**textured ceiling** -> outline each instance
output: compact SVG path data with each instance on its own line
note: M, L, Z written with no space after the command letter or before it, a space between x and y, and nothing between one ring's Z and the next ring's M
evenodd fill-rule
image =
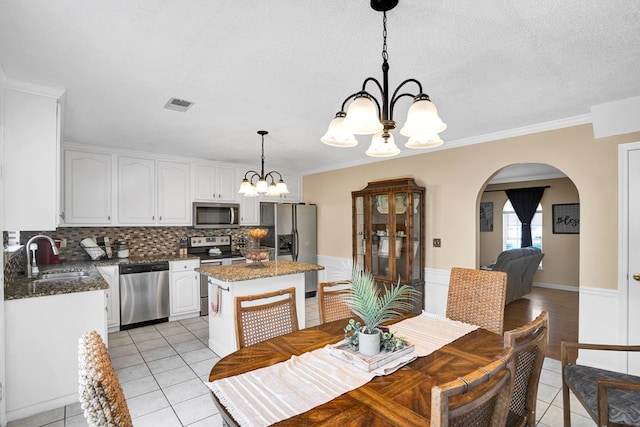
M0 61L5 77L66 90L64 141L126 148L232 162L259 163L260 151L259 129L270 130L265 143L267 169L284 168L302 172L328 169L370 160L364 153L371 139L361 135L358 147L342 149L325 146L319 140L346 96L359 90L366 76L381 78L382 15L370 9L368 1L321 0L307 1L192 0L188 1L150 0L0 0ZM402 0L388 15L388 43L391 88L407 78L419 79L449 128L441 134L446 144L480 135L588 114L592 105L640 95L640 2L632 0L500 1L447 2L431 0ZM186 114L162 109L171 96L196 103ZM408 105L402 100L396 108L396 119L403 123ZM403 148L404 138L396 132L397 145L405 152L423 153Z

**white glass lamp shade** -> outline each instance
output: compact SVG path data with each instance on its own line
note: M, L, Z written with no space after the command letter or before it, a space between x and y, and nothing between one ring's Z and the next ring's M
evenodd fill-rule
M256 184L255 188L258 193L266 193L268 190L268 184L266 180L264 179L260 179Z
M436 134L430 135L421 135L411 136L408 141L405 145L405 147L413 149L423 149L434 148L439 146L443 144L443 140Z
M402 135L410 137L416 135L423 135L436 134L445 130L447 126L440 118L434 104L427 99L415 101L410 107L407 114L407 121L400 131Z
M394 156L400 153L400 150L395 143L393 135L391 134L386 143L382 136L382 132L379 132L372 137L372 141L370 147L366 150L365 154L372 157L389 157Z
M240 187L238 192L241 194L246 194L249 192L254 191L251 189L254 189L253 186L250 181L245 178L241 183Z
M346 130L342 124L344 120L344 115L337 115L330 123L327 131L321 139L322 142L327 145L337 147L351 147L355 146L359 143L352 133Z
M267 196L276 196L280 195L276 188L276 184L272 182L273 183L269 184L267 192L264 194Z
M347 111L347 114L342 123L342 125L347 131L357 135L365 135L374 134L383 130L383 125L380 121L376 106L372 100L367 96L358 96L351 103Z
M259 195L259 194L254 186L252 186L250 190L245 193L244 194L245 197L258 197Z
M289 191L285 182L281 179L277 184L276 186L276 190L278 194L288 194L289 192Z

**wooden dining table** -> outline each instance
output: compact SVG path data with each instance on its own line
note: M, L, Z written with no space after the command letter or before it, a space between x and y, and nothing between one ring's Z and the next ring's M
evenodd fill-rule
M369 382L308 411L277 423L282 426L419 426L424 427L430 425L431 399L431 387L463 376L488 363L503 350L503 337L483 329L477 329L424 357L420 357L389 375L375 377ZM347 320L339 320L304 329L243 348L223 358L213 366L209 378L209 382L233 376L288 360L293 355L299 355L341 341ZM213 399L226 423L230 426L239 425L212 392Z

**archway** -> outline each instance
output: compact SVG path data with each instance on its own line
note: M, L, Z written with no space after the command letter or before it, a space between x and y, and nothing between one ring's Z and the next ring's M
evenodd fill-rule
M576 340L578 331L579 250L579 228L568 233L560 227L553 225L558 220L554 216L554 205L557 214L559 205L579 205L579 194L574 182L561 171L547 164L528 163L505 166L488 178L477 197L477 208L479 213L481 207L492 207L492 227L488 227L489 221L485 216L483 225L478 218L477 237L477 261L479 266L490 265L506 247L505 216L503 209L508 200L505 189L536 187L545 187L545 192L540 202L542 219L541 233L533 238L540 242L545 255L540 269L534 274L532 292L506 306L505 313L505 329L509 328L509 320L514 327L519 322L529 322L543 310L549 311L552 326L548 356L559 358L560 341L565 340Z

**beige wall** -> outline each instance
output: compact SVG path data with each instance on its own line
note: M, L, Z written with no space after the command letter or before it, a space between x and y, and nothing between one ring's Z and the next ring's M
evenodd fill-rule
M304 176L303 197L306 202L318 204L319 255L351 258L351 191L363 188L369 181L412 176L420 184L427 187L427 207L426 234L428 244L434 236L442 239L442 248L426 247L426 268L449 269L454 266L476 268L479 264L479 233L477 215L481 194L489 178L504 167L520 163L546 163L564 172L573 182L578 190L581 207L580 264L579 272L580 286L615 289L617 273L617 144L640 140L640 133L594 140L591 124L573 127L463 147L437 151L334 171ZM364 158L365 143L350 150L361 150Z
M542 207L543 224L542 245L545 256L542 263L543 269L534 275L534 281L548 284L570 286L579 286L579 234L552 234L552 204L579 203L579 197L576 187L569 178L555 179L531 181L507 184L489 185L485 190L500 190L512 188L547 186L540 203ZM494 261L502 250L503 240L503 231L502 210L508 198L504 191L485 191L482 196L482 201L493 202L494 213L493 218L494 226L492 232L480 232L480 265L487 265Z

